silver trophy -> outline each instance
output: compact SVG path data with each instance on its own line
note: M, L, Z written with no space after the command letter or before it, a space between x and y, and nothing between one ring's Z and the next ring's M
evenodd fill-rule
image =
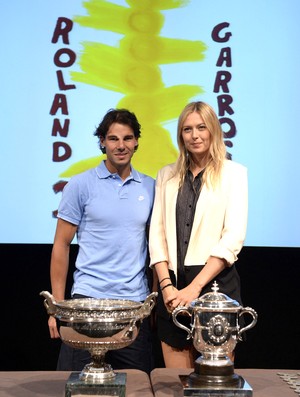
M107 388L121 388L119 395L123 395L125 391L126 374L115 373L110 365L105 362L105 355L107 351L111 350L124 348L132 343L136 338L139 332L140 326L143 319L149 316L155 304L156 291L149 295L143 303L129 300L117 299L105 299L85 298L64 300L56 302L53 296L48 291L43 291L39 294L45 298L44 304L49 315L53 316L60 321L59 333L61 338L64 343L74 348L84 349L89 351L91 355L91 363L86 365L79 374L73 373L70 378L66 390L66 396L71 396L73 392L77 387L83 394L90 394L90 389L91 385L101 385ZM123 390L120 384L123 384Z
M224 395L252 396L252 389L243 378L234 373L234 366L232 361L229 357L233 352L237 343L241 338L242 333L255 326L257 319L257 313L250 307L242 307L237 301L230 299L227 295L218 292L219 288L216 282L213 283L212 292L205 294L192 302L189 307L179 307L174 310L172 314L173 320L176 325L187 332L187 339L192 338L194 347L201 355L195 362L194 372L187 377L180 376L187 396L192 392L197 396L208 395L204 393L214 390L224 391ZM191 329L179 322L178 315L188 315L191 319ZM239 319L245 314L252 316L252 321L247 325L241 328Z

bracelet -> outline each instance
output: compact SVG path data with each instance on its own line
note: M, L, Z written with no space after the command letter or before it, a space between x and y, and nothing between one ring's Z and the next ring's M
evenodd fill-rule
M168 283L170 284L166 284L163 288L162 286L161 291L162 291L166 288L170 286L174 287L173 286L173 284L172 283Z
M170 277L166 277L162 279L159 283L159 285L164 281L168 279L170 280Z

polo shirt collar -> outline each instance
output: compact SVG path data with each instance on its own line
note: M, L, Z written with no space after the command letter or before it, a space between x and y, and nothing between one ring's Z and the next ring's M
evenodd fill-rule
M105 164L105 161L103 160L96 169L96 172L99 178L101 179L105 179L111 176L112 174L107 168ZM135 180L137 182L141 182L141 178L139 173L131 166L131 179Z

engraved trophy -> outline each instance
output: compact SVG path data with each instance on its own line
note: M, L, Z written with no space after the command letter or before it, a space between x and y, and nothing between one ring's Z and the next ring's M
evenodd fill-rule
M218 292L219 288L215 281L211 292L205 294L192 302L189 307L179 307L174 310L172 314L173 320L176 325L187 332L187 339L192 338L194 347L201 355L195 362L194 372L187 376L179 375L182 382L185 396L189 395L198 396L206 396L212 393L222 396L252 396L252 389L245 379L234 373L234 367L233 363L229 357L234 350L237 343L241 338L241 334L255 325L257 321L257 313L251 308L247 307L243 308L237 301L230 299L227 295ZM181 314L191 316L191 328L184 326L176 317ZM253 317L251 323L241 328L239 324L239 319L246 313Z
M156 292L150 294L143 303L121 299L104 299L86 298L65 300L56 302L53 296L47 290L40 293L45 299L44 304L48 313L60 321L59 333L62 341L71 347L88 350L91 355L91 363L86 365L81 372L72 372L66 386L66 397L79 394L92 394L111 395L124 397L126 388L126 373L115 373L110 365L105 362L105 355L107 351L126 347L134 341L139 333L140 325L143 319L149 316L155 304Z

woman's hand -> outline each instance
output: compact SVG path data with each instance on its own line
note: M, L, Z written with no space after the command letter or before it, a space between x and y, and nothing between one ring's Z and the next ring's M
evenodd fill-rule
M196 289L192 282L191 284L190 284L186 287L178 291L178 289L176 295L170 302L169 306L171 311L173 311L176 307L181 306L189 306L192 301L198 298L201 292L201 288L199 292L199 287L197 288Z
M163 300L164 298L164 303L168 312L170 313L174 310L173 306L173 302L176 298L179 291L178 292L177 288L171 285L162 290Z
M228 264L225 259L216 257L210 256L207 261L204 267L188 286L178 291L176 296L172 301L170 305L170 309L173 310L179 306L189 306L191 302L199 297L202 290L205 285L216 277L221 271L225 269Z

